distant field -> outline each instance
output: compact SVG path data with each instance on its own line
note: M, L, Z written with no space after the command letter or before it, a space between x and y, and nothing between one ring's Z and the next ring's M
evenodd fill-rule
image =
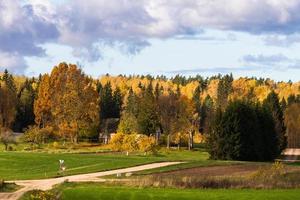
M118 199L127 200L149 200L153 199L166 200L213 200L219 199L226 200L276 200L292 200L299 199L300 193L300 189L282 190L260 190L238 189L225 189L227 190L219 189L187 189L145 188L120 187L106 186L102 186L98 184L70 184L69 187L67 183L67 185L61 188L63 200L78 200L87 199L94 200L92 199L103 200L114 200Z
M181 151L173 150L171 151L163 151L156 155L142 156L144 155L130 155L128 156L120 154L110 154L112 153L98 154L93 153L85 154L59 153L47 153L25 152L0 152L0 178L7 180L32 179L48 178L57 176L59 165L59 160L64 159L67 168L65 175L85 173L108 170L111 169L121 168L149 163L165 161L186 161L189 163L170 168L166 168L161 170L166 171L174 169L191 167L196 166L219 165L234 163L236 162L228 162L208 160L208 153L203 151Z

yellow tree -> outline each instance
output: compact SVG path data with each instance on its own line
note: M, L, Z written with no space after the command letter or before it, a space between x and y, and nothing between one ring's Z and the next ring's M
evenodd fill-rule
M51 103L50 84L50 78L48 74L46 74L42 76L40 84L38 90L38 92L36 100L34 102L34 110L35 120L36 124L40 127L45 127L49 125L50 125L51 119Z
M95 133L95 129L98 125L99 121L99 117L98 96L96 91L92 84L92 80L87 77L84 74L76 65L67 65L66 63L62 63L53 70L50 77L51 95L51 112L53 116L54 123L60 130L63 136L68 136L72 142L77 142L78 136L81 135L90 136L91 133Z

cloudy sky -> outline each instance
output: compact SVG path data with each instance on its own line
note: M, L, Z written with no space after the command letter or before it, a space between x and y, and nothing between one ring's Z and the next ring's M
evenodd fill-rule
M0 0L0 70L7 69L12 72L31 76L50 71L52 67L62 61L70 63L78 63L86 73L96 77L104 73L117 74L163 74L170 76L177 74L190 75L201 74L205 76L220 73L232 73L236 76L249 76L268 77L278 80L289 80L298 81L300 77L300 0L108 0Z

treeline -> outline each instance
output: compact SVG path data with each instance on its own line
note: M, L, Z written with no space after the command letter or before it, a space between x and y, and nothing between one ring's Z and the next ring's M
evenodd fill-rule
M178 146L185 145L192 149L194 139L207 141L213 158L253 160L262 160L274 158L286 146L285 137L288 133L289 145L299 146L297 119L296 113L300 112L300 98L299 83L275 82L269 79L241 78L234 80L232 75L216 76L205 78L198 75L194 77L175 76L169 79L164 76L126 76L122 75L114 77L106 75L97 80L86 75L76 66L62 63L52 69L50 74L41 75L37 78L27 78L20 83L15 80L18 78L6 71L1 77L0 100L0 124L2 128L1 134L2 142L7 138L7 130L12 130L16 132L25 132L25 140L32 143L39 143L51 140L68 140L75 143L80 139L88 139L97 142L101 136L116 132L124 134L142 134L155 137L156 142L168 146L174 145ZM245 149L251 150L253 158L243 153ZM250 142L254 145L243 146L243 141ZM260 152L266 152L266 148L271 151L263 156ZM247 123L247 116L250 120L254 124ZM228 147L235 150L227 151ZM236 141L230 141L233 137ZM258 149L255 145L260 145Z

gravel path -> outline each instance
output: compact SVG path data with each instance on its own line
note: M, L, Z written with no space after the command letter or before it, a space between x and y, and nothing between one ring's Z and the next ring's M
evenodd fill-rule
M101 179L100 177L104 176L117 174L122 173L126 173L140 171L157 168L173 165L179 164L182 162L163 162L159 163L155 163L132 167L121 169L106 171L93 173L74 175L57 178L44 179L38 180L28 180L12 181L18 185L22 186L23 187L19 190L12 193L0 193L0 200L16 200L20 198L25 192L36 189L43 190L47 190L51 189L54 185L62 183L67 180L70 182L98 182L105 181L105 179Z

